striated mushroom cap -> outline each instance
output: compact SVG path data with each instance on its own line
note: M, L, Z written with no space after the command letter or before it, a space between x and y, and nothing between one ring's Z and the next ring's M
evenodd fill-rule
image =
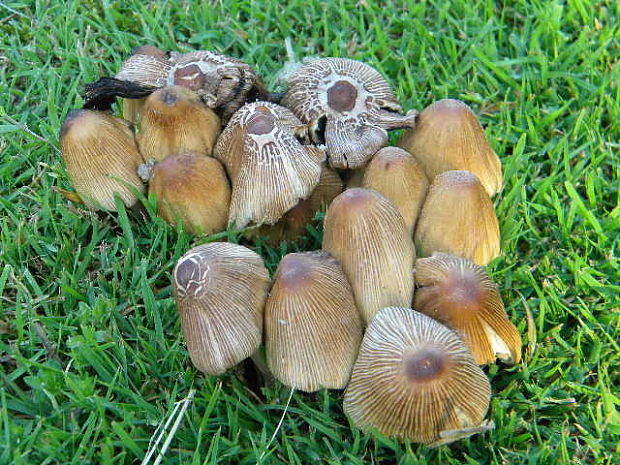
M243 246L229 243L213 242L193 248L179 259L173 273L173 283L174 293L190 358L195 367L206 374L219 375L254 353L262 342L263 312L269 285L269 275L260 256Z
M193 152L204 155L211 155L217 139L220 133L220 120L214 112L203 104L197 94L191 90L181 86L173 86L160 89L151 94L146 100L142 110L142 116L141 129L137 136L137 141L141 152L146 160L162 160L169 155L186 151Z
M231 190L225 171L220 162L212 158L193 153L185 153L169 156L154 166L149 184L149 193L156 194L158 206L158 212L165 220L171 224L181 221L187 231L193 234L211 234L225 230L227 224Z
M328 254L321 252L290 253L283 258L278 267L265 311L265 345L268 364L274 376L284 384L309 393L322 388L333 389L343 389L347 384L359 347L362 335L362 320L355 306L351 288L338 262Z
M375 69L361 62L343 58L321 58L310 60L293 74L289 80L287 91L281 103L290 109L301 121L309 124L313 129L312 139L316 142L325 144L330 165L334 168L345 168L354 169L362 167L376 151L388 144L387 130L414 126L417 112L411 112L403 117L402 109L387 82Z
M129 123L113 116L109 113L89 110L73 110L68 114L61 127L60 134L61 152L71 181L79 196L89 208L116 211L114 194L118 194L125 205L130 207L138 202L137 193L144 192L144 187L136 172L137 168L143 161L135 142Z
M225 166L232 183L232 196L229 217L229 223L240 229L251 223L256 225L273 224L301 200L308 198L319 182L324 153L315 147L303 145L296 139L293 130L302 123L286 108L266 102L256 102L245 106L234 115L218 140L214 154Z
M294 241L304 235L306 231L306 227L312 220L317 212L331 203L333 199L343 191L343 184L341 179L335 171L323 166L321 172L319 183L307 199L299 201L297 205L285 213L281 219L274 225L264 225L256 229L250 229L243 234L250 238L261 237L266 237L271 245L284 241Z
M431 180L440 173L451 170L468 170L477 176L489 195L493 196L501 189L503 180L500 160L486 139L484 132L476 116L466 104L458 100L444 99L430 105L420 114L418 123L415 127L404 134L399 145L408 151L421 161L425 168L427 176Z
M356 188L347 190L334 199L327 211L324 223L323 250L329 252L339 260L352 287L357 305L366 323L370 322L378 310L387 306L411 306L413 294L413 267L415 259L415 249L403 218L392 203L376 191Z
M492 201L476 176L467 171L448 171L436 176L429 189L419 217L415 233L415 244L419 256L426 257L435 252L449 253L467 258L480 265L485 265L500 255L500 231Z
M521 339L519 333L506 314L502 299L496 285L490 278L483 267L479 266L464 258L442 253L435 253L429 258L418 259L416 263L416 283L418 287L415 295L414 308L439 321L460 334L472 353L477 364L486 364L495 362L496 357L508 364L519 363L521 356Z
M413 235L414 228L421 208L425 198L429 183L421 163L404 150L394 147L385 147L377 152L365 169L362 183L362 187L375 190L383 195L395 205L405 220L410 235Z
M466 347L456 334L441 324L422 314L407 308L388 307L381 310L370 323L365 334L344 399L344 411L359 428L365 431L375 430L384 435L422 443L446 443L448 437L462 437L479 431L489 406L491 394L490 384L484 373L475 363Z

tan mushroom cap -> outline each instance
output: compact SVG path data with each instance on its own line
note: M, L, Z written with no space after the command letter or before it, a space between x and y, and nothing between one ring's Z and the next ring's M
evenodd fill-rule
M220 133L220 120L214 112L203 104L196 93L186 88L178 86L173 86L160 89L151 94L146 100L142 110L142 117L140 131L137 136L137 141L141 152L145 159L160 161L170 155L187 151L205 155L211 155L217 139Z
M478 364L494 363L496 358L510 364L519 363L521 356L521 336L506 314L501 296L496 285L490 278L483 267L479 266L464 258L442 253L435 253L429 258L418 259L416 263L416 284L420 287L416 290L414 308L439 321L460 334L472 353Z
M186 152L181 154L171 155L154 166L149 184L149 193L156 194L158 206L158 212L168 223L175 224L179 220L187 231L193 234L211 234L226 230L230 202L231 190L224 168L218 160L198 154Z
M101 209L111 211L117 210L113 195L117 193L125 205L130 207L138 202L137 194L144 192L144 187L136 172L138 167L143 161L135 142L133 133L128 122L115 117L108 113L91 110L74 110L68 114L61 127L60 136L61 152L71 181L78 194L88 207L96 210Z
M352 287L357 305L366 323L370 322L377 311L386 306L411 306L413 294L413 267L415 259L415 249L404 220L394 205L379 193L366 189L357 188L347 190L334 199L327 211L324 222L323 250L328 251L339 260Z
M490 383L483 372L475 363L467 348L455 333L439 323L424 315L408 308L389 307L381 310L370 323L365 334L344 399L344 411L359 428L365 431L377 431L384 435L421 443L448 442L447 438L478 432L488 409L491 395Z
M343 389L347 384L359 347L362 335L362 319L355 305L351 288L338 262L324 251L287 254L279 264L265 310L265 344L268 364L274 376L284 384L306 392L312 392L322 388L333 389Z
M421 163L404 150L396 147L385 147L377 152L365 169L362 183L362 187L375 190L390 200L398 209L405 220L409 233L413 235L414 228L421 208L425 198L429 183Z
M343 58L320 58L309 60L290 77L287 91L281 103L288 108L303 122L309 124L315 142L325 143L330 166L334 168L358 169L364 165L376 151L388 143L387 130L414 126L417 112L412 112L402 116L402 109L386 80L372 67L359 61Z
M264 307L270 282L268 272L260 256L243 246L228 243L214 242L193 248L178 260L173 273L173 283L174 293L191 361L202 372L212 375L218 375L250 356L259 348L262 339L263 317Z
M449 253L467 258L480 265L485 265L500 255L500 230L492 201L476 176L467 171L447 171L436 176L429 189L419 217L415 232L415 244L419 256L426 257L435 252Z
M419 116L417 125L404 134L399 145L415 156L425 167L427 176L431 180L440 173L451 170L466 170L475 174L480 180L489 195L493 196L501 189L503 180L500 160L488 142L477 118L470 108L464 103L458 100L443 99L427 107Z
M239 229L251 224L258 225L275 223L301 200L308 198L319 182L322 162L325 158L324 152L314 147L303 145L296 139L293 130L302 124L287 108L266 102L256 102L244 106L234 115L218 140L214 154L225 166L232 183L232 197L228 223Z

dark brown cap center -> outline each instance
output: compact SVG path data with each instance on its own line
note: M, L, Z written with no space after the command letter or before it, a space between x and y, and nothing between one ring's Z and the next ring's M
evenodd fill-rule
M341 112L351 111L355 106L358 93L357 88L348 81L340 80L327 90L328 104L334 110Z
M412 382L427 382L432 381L440 377L446 369L446 356L439 349L431 348L424 348L407 355L404 360L404 367L407 378Z
M190 296L195 297L201 294L206 288L209 266L201 262L200 257L186 257L177 267L175 273L175 278L177 289L181 296Z
M261 135L270 133L274 129L275 123L275 119L271 112L265 112L257 108L258 112L252 115L248 123L247 128L248 133L256 135Z
M174 75L174 84L182 86L187 87L193 90L201 89L204 85L205 81L205 75L197 65L193 64L175 70Z

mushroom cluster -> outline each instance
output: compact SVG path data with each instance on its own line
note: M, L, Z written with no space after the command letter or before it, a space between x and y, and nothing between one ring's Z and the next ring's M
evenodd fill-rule
M432 445L443 444L490 428L493 423L485 420L491 397L491 385L481 366L500 360L508 365L520 362L521 336L506 314L499 290L483 267L500 254L499 226L491 197L502 188L501 165L473 111L463 102L444 98L421 111L404 112L387 81L370 65L344 58L318 58L307 61L289 77L284 96L268 92L255 70L241 61L214 52L168 53L151 46L137 48L114 77L106 77L86 87L84 107L67 115L60 132L62 155L76 192L88 208L114 211L122 204L131 208L147 190L156 198L159 216L193 234L210 234L230 229L241 230L247 238L265 237L273 243L299 238L318 210L325 208L322 250L285 255L271 279L261 256L243 245L215 241L194 247L178 260L171 280L191 362L206 375L219 375L243 360L265 352L267 370L283 384L309 393L322 389L344 389L344 411L361 430ZM388 130L406 129L397 147L388 147ZM121 97L124 118L112 115L112 105Z

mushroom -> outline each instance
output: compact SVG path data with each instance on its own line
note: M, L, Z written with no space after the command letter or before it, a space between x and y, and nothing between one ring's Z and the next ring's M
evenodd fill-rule
M261 257L245 247L230 243L214 242L195 247L180 258L173 271L173 289L189 354L193 365L205 374L219 375L254 353L261 345L263 322L263 312L269 285L269 275Z
M86 86L85 101L85 108L108 109L116 96L127 98L140 98L161 87L176 85L186 87L196 92L206 105L215 110L221 118L223 123L227 122L231 115L247 101L269 98L269 94L257 73L248 65L240 60L213 51L196 51L187 53L170 52L168 57L139 54L134 54L125 61L115 79L105 78Z
M183 153L169 156L154 166L149 184L149 192L156 195L158 207L158 212L167 222L174 224L179 220L184 226L185 230L193 234L212 234L226 229L231 190L224 168L216 159L193 153Z
M229 218L229 223L239 230L251 223L258 226L265 224L273 224L301 200L308 198L319 182L322 163L325 157L324 152L312 146L302 145L295 136L294 130L302 124L290 111L283 107L265 102L256 102L244 106L234 115L218 140L214 154L225 166L232 183L232 194Z
M342 181L339 176L335 171L323 166L318 184L307 199L299 201L297 205L285 213L279 221L273 225L264 225L256 229L249 229L243 234L247 237L251 238L262 237L267 239L268 243L272 244L276 244L282 241L294 241L304 235L306 231L306 227L312 220L317 212L331 203L333 199L343 191Z
M141 152L145 159L159 161L172 154L187 151L205 155L211 155L217 139L220 133L220 121L217 115L209 108L203 104L197 94L193 91L184 87L175 86L161 88L151 94L146 100L142 109L142 118L140 130L136 138Z
M464 258L442 253L435 253L429 258L417 259L415 271L417 288L413 308L439 321L460 334L472 353L477 364L493 363L497 357L505 363L514 364L520 362L522 342L519 333L506 314L502 299L496 285L490 278L483 267L479 266Z
M364 336L356 363L344 397L344 411L360 429L406 440L434 445L463 437L488 428L483 421L488 409L491 395L490 383L484 373L475 363L467 348L455 333L427 316L408 308L387 307L381 310L370 323Z
M124 64L121 70L116 76L117 79L131 81L135 79L133 71L140 69L152 67L159 69L162 65L161 63L166 61L168 57L167 53L154 46L149 45L145 45L135 48L132 52L131 56L127 61L133 63L128 66ZM127 98L123 99L123 118L133 123L138 123L141 117L143 107L146 97L133 99ZM141 63L137 67L135 62ZM151 84L156 87L156 82Z
M426 257L435 252L443 252L465 257L480 265L486 265L500 254L500 231L492 201L476 176L467 171L448 171L437 175L432 182L420 214L415 233L415 244L419 256Z
M387 306L411 306L413 294L413 280L412 275L415 258L415 248L402 216L391 202L375 191L360 188L348 189L334 200L327 211L324 222L323 250L329 252L339 260L352 287L356 303L366 323L370 322L378 310Z
M117 194L126 206L130 207L138 202L138 194L144 192L144 186L135 171L143 161L135 142L133 133L128 122L113 116L109 113L89 110L73 110L66 117L61 127L60 134L61 152L71 181L78 194L88 207L96 210L101 209L111 211L118 210L113 196Z
M346 386L358 351L362 335L362 323L360 315L355 306L351 288L338 262L325 252L308 252L287 254L279 264L265 310L265 346L268 364L274 376L284 384L306 392L313 392L321 388L342 389Z
M440 173L451 170L467 170L476 175L490 196L494 195L502 188L502 181L501 162L495 152L486 139L484 132L473 111L464 103L458 100L443 99L427 107L419 116L419 121L415 128L408 130L399 142L399 146L407 150L423 163L428 178L432 180Z
M375 190L390 200L398 209L405 221L410 235L413 235L414 228L421 208L425 198L429 183L421 163L404 150L394 147L385 147L377 152L365 169L362 183L362 187Z
M330 166L337 168L357 169L363 166L375 152L388 143L387 130L414 127L418 112L412 111L403 116L402 109L387 82L374 68L361 62L343 58L320 58L310 60L293 74L288 81L288 88L281 103L292 110L297 117L312 128L310 132L313 142L325 144Z

